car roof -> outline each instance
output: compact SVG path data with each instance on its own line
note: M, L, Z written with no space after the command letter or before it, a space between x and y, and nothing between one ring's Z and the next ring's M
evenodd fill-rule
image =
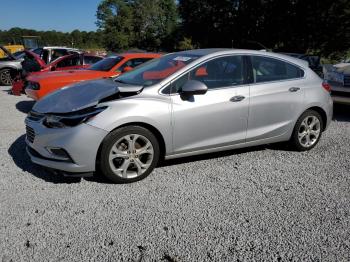
M231 51L236 49L220 48L209 48L207 49L197 49L182 51L176 53L179 54L189 54L193 55L204 56L215 53L226 51Z
M126 58L139 58L137 57L144 58L153 58L162 56L162 54L156 53L145 53L142 52L138 53L126 53L114 54L108 57L116 57L118 56Z
M238 54L254 55L263 56L285 60L298 65L302 67L308 67L308 62L288 55L277 53L266 51L262 51L243 49L233 49L214 48L210 49L197 49L178 52L175 54L182 55L196 55L201 56L201 60L209 57L221 55Z

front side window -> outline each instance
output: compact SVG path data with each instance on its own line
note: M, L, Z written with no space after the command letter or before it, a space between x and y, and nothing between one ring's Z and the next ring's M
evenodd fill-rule
M305 71L296 66L283 61L268 57L260 56L252 56L251 60L252 62L253 78L255 83L260 83L265 82L285 80L298 78L303 77Z
M197 67L184 75L175 81L172 85L172 89L171 93L175 93L179 92L184 84L189 80L195 80L199 81L203 83L210 89L229 87L240 85L244 84L243 56L228 56L214 59L203 64Z

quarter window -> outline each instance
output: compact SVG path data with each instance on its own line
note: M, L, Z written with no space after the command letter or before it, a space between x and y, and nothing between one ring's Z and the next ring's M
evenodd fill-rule
M275 59L267 57L259 56L253 56L252 59L253 78L255 83L267 82L274 81L285 80L299 78L304 76L304 71L298 67L280 60Z
M228 56L211 60L197 67L184 75L175 81L172 86L172 93L176 93L180 91L183 85L189 80L196 80L201 82L207 85L208 89L213 89L218 88L229 87L244 84L243 61L242 56Z

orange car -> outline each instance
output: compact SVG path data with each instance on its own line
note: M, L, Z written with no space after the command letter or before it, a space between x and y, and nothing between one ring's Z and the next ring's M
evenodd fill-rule
M100 78L113 77L131 70L135 67L149 60L160 57L162 54L150 53L124 53L122 54L108 57L94 64L86 70L81 70L59 71L41 73L36 75L30 75L26 78L25 85L25 91L27 95L35 100L37 100L52 92L65 86L86 80L91 80Z

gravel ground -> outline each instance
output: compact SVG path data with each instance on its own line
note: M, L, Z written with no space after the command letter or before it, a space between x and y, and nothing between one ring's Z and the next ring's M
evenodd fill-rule
M5 261L90 261L94 260L115 261L272 261L350 261L350 107L336 107L335 119L317 147L310 152L301 153L289 151L280 146L258 147L166 162L162 167L158 167L148 178L138 183L123 185L110 184L100 179L70 179L54 175L31 163L25 152L23 119L33 103L23 95L19 97L8 95L6 87L0 87L0 260Z

